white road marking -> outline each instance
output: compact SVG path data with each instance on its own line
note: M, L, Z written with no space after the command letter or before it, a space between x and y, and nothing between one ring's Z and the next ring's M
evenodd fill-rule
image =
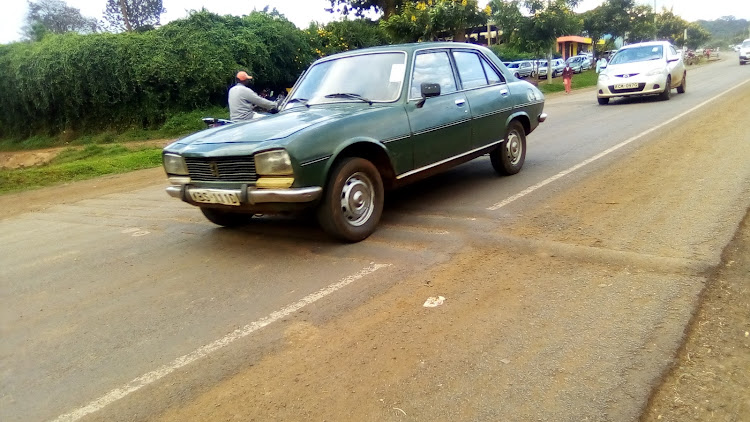
M390 266L390 264L380 264L372 263L360 271L303 298L297 302L272 313L267 316L238 329L219 339L183 356L177 358L170 363L143 375L93 401L87 405L58 417L53 421L76 421L87 415L100 410L112 403L142 388L159 380L181 368L251 334L256 331L290 315L302 308L319 300L384 267Z
M748 80L715 96L680 114L664 122L626 140L586 160L528 188L506 199L487 208L487 210L495 211L545 186L619 149L659 129L670 124L679 119L695 111L720 97L741 86L750 82L750 80Z

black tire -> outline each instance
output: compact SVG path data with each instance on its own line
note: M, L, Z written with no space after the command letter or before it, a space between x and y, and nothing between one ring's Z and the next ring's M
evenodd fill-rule
M608 104L610 99L608 98L597 98L599 106L600 105L606 105Z
M208 220L215 224L226 227L235 227L247 224L253 216L250 214L228 211L214 208L200 207L201 211Z
M677 88L677 93L682 94L684 94L686 90L686 71L683 75L683 77L681 83Z
M518 173L524 164L526 151L526 136L524 128L519 122L514 120L509 126L506 132L504 140L497 148L489 153L493 169L500 175L512 175Z
M518 79L520 78L520 76L518 72L515 72L514 75L515 78Z
M352 157L343 160L334 167L324 191L323 199L318 209L318 221L322 228L331 235L339 239L350 242L357 242L365 239L374 232L381 216L384 202L384 190L381 176L376 167L368 160L357 157Z
M665 87L664 91L660 94L659 93L659 98L662 100L666 101L670 99L671 93L671 78L672 77L668 76Z

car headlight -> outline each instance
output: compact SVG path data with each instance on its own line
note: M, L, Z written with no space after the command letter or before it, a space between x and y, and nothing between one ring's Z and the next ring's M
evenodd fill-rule
M646 76L653 76L665 73L663 68L655 68L646 73Z
M255 155L255 161L256 173L259 175L292 175L293 171L289 154L284 150L274 150L260 153Z
M181 175L188 175L189 173L184 159L182 156L174 154L163 154L163 165L165 169L166 173L170 174Z
M598 82L606 82L609 78L609 77L606 73L602 72L603 73L600 73L598 78Z

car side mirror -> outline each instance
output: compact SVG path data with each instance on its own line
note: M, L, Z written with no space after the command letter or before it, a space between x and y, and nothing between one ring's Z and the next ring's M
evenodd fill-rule
M417 108L421 108L425 103L427 98L432 97L439 96L441 92L440 85L435 83L421 83L421 93L422 97L416 104Z

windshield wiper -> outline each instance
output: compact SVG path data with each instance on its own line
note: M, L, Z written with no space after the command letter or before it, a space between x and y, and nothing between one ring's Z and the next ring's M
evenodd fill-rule
M325 98L347 98L360 100L366 102L370 105L372 105L373 101L362 96L358 94L352 93L335 93L331 94L325 95Z
M308 107L308 108L311 107L307 104L309 100L304 98L293 98L287 102L287 104L296 103L294 102L299 102Z

